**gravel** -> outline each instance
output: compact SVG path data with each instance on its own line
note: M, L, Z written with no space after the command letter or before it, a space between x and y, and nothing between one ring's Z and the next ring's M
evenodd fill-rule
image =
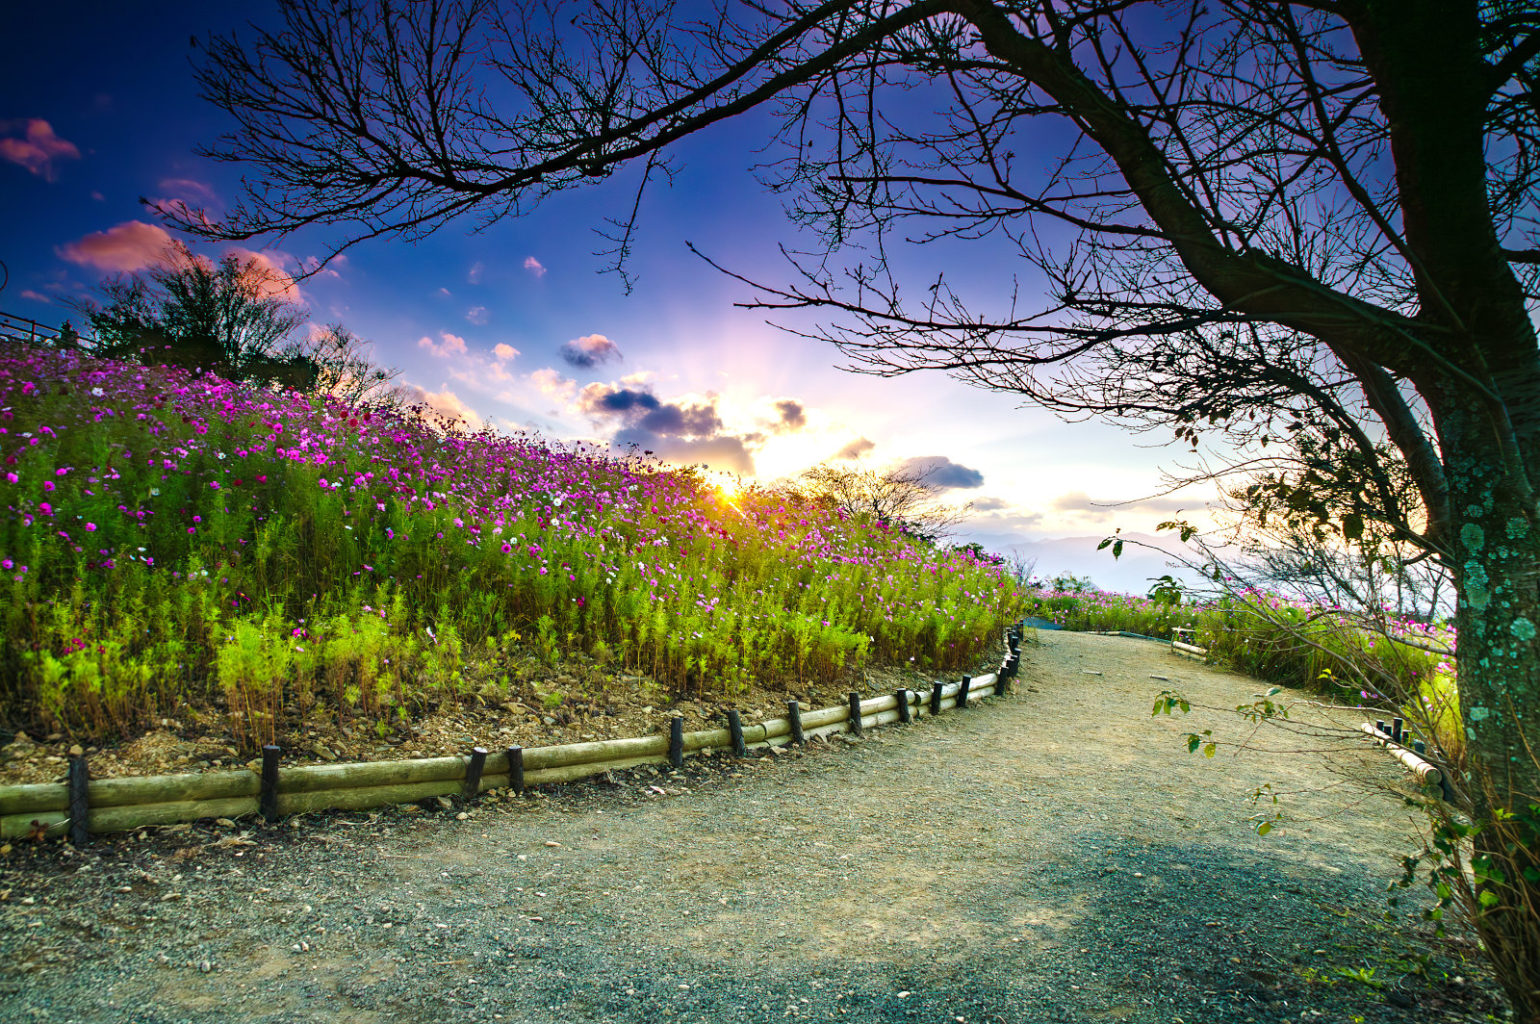
M155 830L74 851L60 843L20 844L0 861L0 1019L113 1022L905 1020L928 1021L1459 1021L1504 1013L1470 941L1434 939L1419 919L1421 890L1392 908L1384 891L1415 844L1418 824L1395 789L1405 780L1384 752L1324 733L1254 733L1231 712L1151 718L1155 691L1177 688L1199 705L1227 708L1253 700L1257 682L1176 659L1146 641L1055 632L1030 651L1014 695L921 723L778 755L691 760L685 770L641 769L541 794L379 813L318 815L271 827L239 822ZM1284 821L1267 836L1256 835L1252 793L1269 782L1283 797ZM1209 728L1221 745L1215 759L1187 754L1186 734Z

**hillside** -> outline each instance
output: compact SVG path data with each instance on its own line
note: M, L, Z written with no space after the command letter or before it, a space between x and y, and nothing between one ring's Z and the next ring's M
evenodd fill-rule
M892 664L939 672L974 663L1018 606L1017 588L996 569L772 492L724 493L689 471L523 436L458 432L410 414L357 413L319 398L246 388L215 378L11 344L0 348L1 580L8 589L0 664L0 725L92 744L135 736L163 720L198 721L183 731L215 732L243 751L326 723L404 737L415 720L443 706L557 709L624 691L659 704L686 696L725 698L755 689L843 685L871 667Z

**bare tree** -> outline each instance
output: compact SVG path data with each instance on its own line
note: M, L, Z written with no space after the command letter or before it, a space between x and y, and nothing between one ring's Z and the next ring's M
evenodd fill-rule
M940 502L940 490L928 481L933 471L922 468L896 467L880 470L860 463L823 463L806 471L799 477L799 489L812 500L824 502L846 515L868 518L930 543L946 538L954 526L968 515L972 505L956 506Z
M1207 431L1257 447L1313 425L1335 430L1334 453L1358 460L1364 515L1444 563L1457 593L1461 702L1469 748L1479 929L1521 1021L1540 1020L1540 507L1540 360L1533 321L1540 253L1535 233L1540 144L1540 10L1527 0L801 0L686 11L665 0L526 3L286 0L281 28L209 43L202 87L237 123L214 155L259 167L245 200L222 223L168 210L187 229L229 239L329 224L356 240L422 234L462 215L486 221L523 212L548 195L623 171L640 191L662 173L674 142L756 107L778 110L783 156L763 168L798 220L821 229L829 251L793 259L790 284L761 288L752 306L827 310L834 322L816 332L876 374L939 369L1073 415L1100 415L1195 442ZM915 289L884 259L901 226L913 240L985 238L1010 248L1043 287L1040 303L1013 291L993 310L970 306L942 273ZM1391 445L1414 485L1422 515L1398 499L1377 445ZM636 206L612 225L613 252L623 266Z
M402 373L398 368L380 366L372 360L372 346L340 323L328 324L304 344L304 353L317 367L316 390L339 400L350 408L371 411L387 408L399 408L410 403L410 395L394 383Z
M111 278L102 284L103 303L82 303L96 337L95 354L205 369L233 380L278 383L304 390L314 385L316 367L290 338L306 317L305 310L281 296L288 279L279 280L275 273L255 260L227 256L217 264L192 252L185 245L173 244L161 263L142 273Z

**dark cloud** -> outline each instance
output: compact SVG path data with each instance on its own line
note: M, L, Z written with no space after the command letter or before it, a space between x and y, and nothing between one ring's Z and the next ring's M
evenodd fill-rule
M990 497L984 497L972 500L972 506L976 512L986 512L1003 510L1011 507L1011 503L1003 499Z
M943 456L926 456L908 459L897 468L902 472L922 473L924 481L939 490L979 488L984 484L984 478L981 472L954 462Z
M863 437L850 442L836 453L835 458L845 460L853 460L861 457L875 448L875 442Z
M686 406L670 403L659 405L645 415L636 423L637 427L661 435L702 437L718 434L723 425L714 405L694 405Z
M743 475L752 475L755 469L749 447L763 442L764 434L754 433L741 436L721 433L724 426L714 398L702 403L665 402L649 391L594 382L583 388L577 399L579 407L594 420L617 422L620 428L612 439L612 445L621 449L632 447L651 452L668 461L687 464L700 463Z
M624 388L614 389L599 386L591 390L586 388L582 397L586 412L617 413L621 414L630 413L634 410L652 411L660 408L661 402L657 397L647 392Z
M795 431L803 429L807 424L804 406L800 402L790 399L783 399L774 403L780 417L777 429L783 431Z
M602 334L593 334L568 341L559 349L559 354L563 360L574 367L583 368L590 368L622 358L620 351L615 343Z
M703 463L714 469L722 470L745 476L754 475L754 461L742 438L731 435L691 438L663 436L642 429L628 428L617 433L611 442L615 447L624 449L633 445L644 451L651 451L659 457L674 463L693 464Z

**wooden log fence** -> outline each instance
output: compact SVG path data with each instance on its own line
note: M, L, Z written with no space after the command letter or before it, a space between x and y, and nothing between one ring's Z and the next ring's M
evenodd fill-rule
M1391 728L1387 729L1384 722L1364 723L1360 728L1377 745L1385 748L1412 773L1420 785L1438 788L1446 800L1450 794L1449 784L1444 771L1421 756L1423 750L1413 748L1408 742L1411 738L1409 734L1403 732L1403 719L1396 718ZM1419 741L1417 748L1423 747Z
M1206 660L1208 655L1207 649L1193 644L1193 630L1185 627L1178 627L1173 630L1173 639L1171 643L1172 652L1202 660Z
M235 818L257 815L268 821L297 814L327 810L358 810L448 796L469 800L491 789L510 789L519 794L530 786L568 783L609 771L651 764L681 765L686 755L719 752L741 757L756 749L788 745L847 732L859 736L869 729L963 708L981 697L1005 694L1019 669L1022 630L1006 631L1007 653L997 672L935 685L928 691L901 689L892 694L864 699L852 692L844 705L803 712L796 701L788 701L788 716L745 726L736 710L728 712L726 726L685 732L682 717L671 718L666 734L528 748L513 746L495 754L476 746L470 754L397 761L283 767L280 747L264 746L259 769L91 780L85 757L72 758L67 782L0 786L0 839L24 838L42 828L49 835L68 834L72 842L83 845L91 835L214 818Z

